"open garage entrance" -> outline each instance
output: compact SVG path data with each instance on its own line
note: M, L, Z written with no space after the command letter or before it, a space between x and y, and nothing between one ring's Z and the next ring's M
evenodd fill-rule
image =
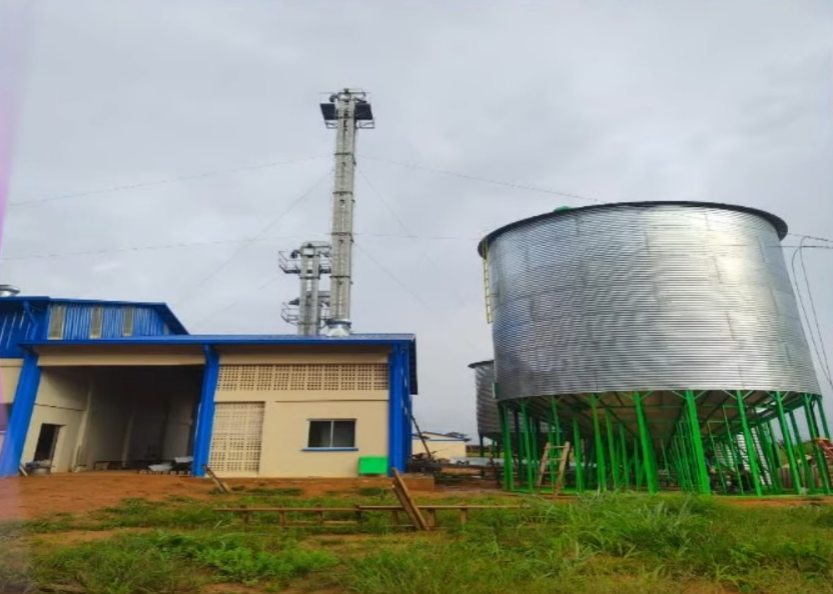
M53 472L128 469L139 469L193 454L193 431L205 367L201 365L147 366L115 366L49 366L43 368L32 417L23 452L23 464L49 455Z

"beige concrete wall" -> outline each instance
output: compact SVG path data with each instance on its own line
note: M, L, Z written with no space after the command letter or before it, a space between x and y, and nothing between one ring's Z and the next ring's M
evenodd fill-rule
M252 476L285 478L308 477L358 477L358 459L362 456L386 456L388 452L388 390L225 390L219 385L215 397L215 402L264 402L264 420L259 471L255 473L230 473L223 476ZM330 349L323 350L300 349L296 347L282 352L253 348L247 350L221 353L221 365L343 364L387 364L387 353L385 349ZM356 419L356 451L307 451L310 419Z
M264 438L262 443L260 476L279 477L358 477L358 460L360 456L386 456L388 451L388 408L387 401L329 401L322 400L305 402L267 402L264 423ZM356 419L356 451L335 452L323 451L304 451L308 444L309 421L315 419Z
M38 438L43 424L54 424L60 426L53 462L53 472L65 472L72 468L80 424L87 404L87 396L89 389L89 379L70 370L63 369L43 370L22 458L23 463L33 461Z
M433 441L426 438L427 445L433 456L439 458L466 457L466 443L463 441ZM425 447L420 439L414 439L412 442L412 452L415 454L425 452Z
M62 347L57 344L39 348L39 356L38 363L41 367L62 366L86 367L93 366L158 366L181 365L203 365L205 361L204 355L198 347L171 347L148 345L131 345L127 347L112 346L106 347L102 346Z
M3 403L8 404L13 402L22 366L23 359L0 359L0 391L0 397Z

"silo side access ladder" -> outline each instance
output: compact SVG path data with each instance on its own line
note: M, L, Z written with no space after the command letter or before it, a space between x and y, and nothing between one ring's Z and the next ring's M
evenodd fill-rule
M828 465L833 464L833 443L831 443L830 439L824 438L815 438L814 441L818 444L827 460Z
M542 455L536 486L542 486L545 474L548 473L547 469L557 463L557 473L554 484L553 491L553 496L556 496L560 491L563 485L563 481L567 466L571 449L570 442L566 442L562 445L556 446L548 443L545 447Z

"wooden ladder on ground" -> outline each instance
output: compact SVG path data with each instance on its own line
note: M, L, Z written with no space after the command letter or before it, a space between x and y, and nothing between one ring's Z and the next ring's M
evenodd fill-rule
M545 447L541 460L536 486L542 486L545 474L549 465L553 463L559 464L553 491L553 496L557 495L563 486L563 481L567 466L571 449L571 442L566 442L560 446L555 446L548 443ZM551 455L555 453L555 458Z
M818 444L827 460L828 467L833 463L833 444L830 439L824 438L815 438L814 441Z
M401 475L395 467L392 470L394 480L393 483L393 490L402 507L417 531L428 531L430 528L428 523L415 503Z

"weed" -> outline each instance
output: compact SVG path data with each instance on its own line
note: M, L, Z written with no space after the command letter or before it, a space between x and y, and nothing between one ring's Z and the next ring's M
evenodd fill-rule
M274 488L256 487L248 490L248 494L263 496L284 496L295 497L304 495L305 491L299 488Z
M111 541L97 541L43 553L35 557L35 575L39 584L59 584L82 589L89 594L117 594L184 593L198 589L199 581L196 574L186 564L156 548L148 547L139 539L122 538Z
M163 551L192 560L202 566L215 570L223 579L247 584L251 584L264 579L270 579L283 582L292 578L304 575L314 570L323 569L336 563L336 559L331 555L320 551L310 551L299 548L296 541L288 538L278 538L271 541L253 538L248 534L228 534L220 537L215 534L195 535L180 534L170 535L161 533L151 537L153 545Z
M382 487L363 487L356 489L357 494L364 497L382 497L390 494L390 489Z

